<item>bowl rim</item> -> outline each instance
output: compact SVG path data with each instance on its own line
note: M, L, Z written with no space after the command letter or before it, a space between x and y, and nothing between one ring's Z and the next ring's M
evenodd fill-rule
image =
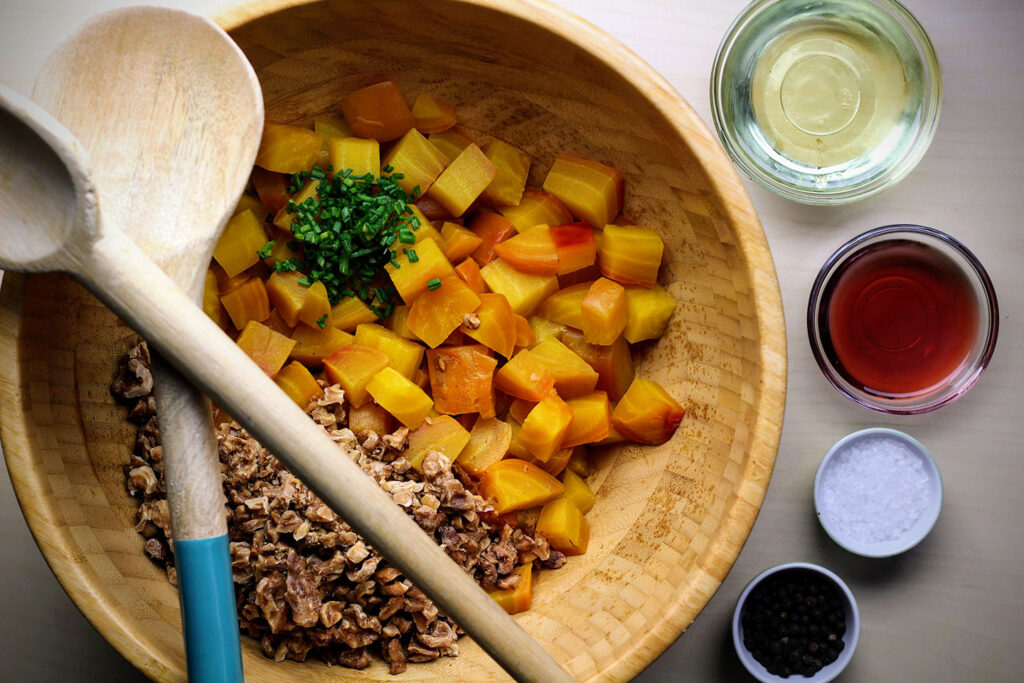
M999 326L999 313L998 300L993 283L980 260L961 242L945 232L925 226L910 224L893 224L872 229L858 235L844 243L822 265L811 287L806 316L808 339L815 361L828 382L842 395L860 405L876 412L891 415L916 415L933 411L959 399L974 386L990 362L997 342ZM840 264L859 249L862 245L882 235L895 235L906 233L949 247L965 260L969 268L961 268L969 279L974 275L984 296L988 309L989 323L984 344L976 364L956 386L926 401L918 403L890 404L880 400L874 400L853 388L849 383L834 371L824 352L818 333L818 322L822 314L824 286Z
M764 497L777 454L785 406L787 367L785 326L780 288L767 240L742 181L718 141L687 101L652 67L610 34L547 0L445 0L454 5L466 5L515 17L564 39L594 59L625 75L624 79L645 98L703 168L710 189L722 206L718 216L733 227L736 247L743 255L760 339L761 380L755 410L762 416L753 426L742 481L724 515L720 534L709 545L707 560L687 585L708 596L699 605L677 598L625 652L593 673L592 678L624 682L634 677L675 641L717 591L750 534ZM13 320L0 334L0 390L12 400L0 402L0 436L15 492L33 537L59 582L93 626L135 667L157 681L184 679L184 664L144 635L131 629L131 616L108 585L103 584L82 557L68 556L67 548L79 545L53 502L47 498L48 483L34 470L29 442L30 427L21 408L25 380L19 366L17 336L21 327L18 316L24 296L25 276L8 273L0 288L0 312ZM228 33L262 16L329 0L264 0L212 9L206 16Z
M795 678L785 678L769 673L765 667L755 659L743 643L741 615L748 596L756 586L769 576L786 571L796 569L806 570L820 575L832 581L840 590L844 597L847 610L847 630L842 639L846 644L836 661L826 666L810 678L800 677L794 680L806 681L810 683L827 683L839 675L851 661L859 642L860 620L859 608L850 587L836 574L823 566L803 561L796 561L776 565L765 570L750 580L737 599L731 619L731 630L734 649L741 662L750 674L762 683L790 683ZM825 675L821 673L831 667L835 667Z
M742 10L730 25L718 47L713 63L709 88L712 119L717 133L726 151L735 164L751 179L779 196L804 204L826 206L844 205L876 195L896 185L914 170L928 150L938 128L943 98L942 70L934 47L927 33L914 14L897 0L854 0L881 8L901 27L914 44L922 63L924 88L920 121L913 133L913 140L904 155L881 174L864 183L829 192L797 187L779 180L745 151L736 138L733 123L725 115L722 94L726 76L725 65L731 51L750 23L759 13L776 4L793 0L754 0Z
M902 431L890 428L875 427L858 430L843 437L832 446L822 459L816 472L813 485L813 497L816 516L826 534L838 545L848 552L867 558L882 558L891 557L907 551L918 545L933 529L940 515L944 496L944 482L937 462L929 450L918 440ZM878 544L863 542L841 536L838 531L829 527L821 513L821 497L822 479L827 466L847 445L872 436L887 436L906 443L922 457L931 482L937 483L937 497L922 514L921 518L899 539ZM877 549L871 550L875 545L881 546Z

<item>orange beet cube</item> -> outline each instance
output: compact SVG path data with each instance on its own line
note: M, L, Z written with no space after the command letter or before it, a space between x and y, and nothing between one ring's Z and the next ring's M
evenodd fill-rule
M593 226L602 227L612 222L619 213L622 203L622 179L620 174L613 168L604 164L568 155L559 155L553 164L543 184L544 189L559 198L566 207L575 215Z
M456 124L456 116L454 108L449 104L438 100L428 93L421 93L416 96L412 109L412 114L416 129L423 134L438 133L449 129Z
M522 577L519 583L515 588L504 590L495 590L489 592L490 597L496 601L508 614L515 614L529 610L532 602L532 562L517 566L513 571Z
M431 239L426 239L415 245L416 261L410 261L407 251L397 253L395 260L398 265L387 263L385 268L401 298L406 304L410 304L419 296L428 289L428 282L454 275L454 269L436 242Z
M221 296L220 300L236 329L242 330L250 321L263 322L270 316L270 306L265 285L259 278L250 278L233 290Z
M260 218L247 210L236 215L230 219L213 251L213 257L229 277L234 277L254 265L260 260L257 252L266 244L267 240Z
M561 446L567 448L583 444L598 442L608 435L610 428L610 406L607 394L603 391L596 391L586 395L569 399L565 402L573 413L573 420L563 439Z
M448 159L415 128L408 131L392 148L383 159L383 166L391 166L394 170L384 175L402 174L403 178L397 178L397 182L407 193L422 196L444 170ZM415 187L419 190L414 193Z
M514 349L517 335L515 317L511 306L506 298L500 294L487 293L479 295L479 305L471 314L473 326L463 324L460 331L506 358L510 358Z
M562 475L561 480L567 489L560 498L570 500L584 515L592 509L596 498L594 494L584 480L573 471L567 469Z
M356 344L379 350L389 358L389 365L406 378L412 379L422 362L424 350L420 344L400 337L389 329L377 324L361 324L356 327L355 336Z
M535 344L536 338L527 318L518 314L514 314L516 329L516 337L515 348L531 347Z
M535 458L545 462L560 448L564 437L574 419L572 410L555 392L551 392L532 409L522 424L522 429L518 436L519 440Z
M559 268L557 253L547 225L542 224L529 229L495 246L494 250L497 255L521 272L543 275L556 275Z
M251 178L261 204L266 207L266 211L275 214L288 202L287 181L285 174L272 172L255 166ZM264 218L264 214L257 214L257 218Z
M597 389L607 392L611 400L617 401L626 393L634 378L635 370L628 342L622 337L617 338L611 345L599 346L591 344L584 339L583 333L575 330L567 330L559 337L562 342L591 366L598 374Z
M599 375L582 359L568 348L559 340L554 338L548 338L531 349L530 353L544 365L555 377L554 389L564 398L572 398L593 392Z
M389 360L387 355L376 349L353 343L340 348L324 360L325 372L332 383L339 384L345 392L345 397L352 406L363 406L369 399L366 387L370 380L381 370L387 367Z
M373 432L379 435L383 435L391 432L392 417L381 407L371 402L359 407L350 407L348 413L348 427L358 437L365 432Z
M379 317L371 310L367 304L355 296L343 298L332 307L330 319L332 327L349 332L354 331L358 325L366 323L375 323Z
M485 471L480 483L480 492L482 496L493 501L495 512L502 514L512 511L534 507L555 499L565 491L564 485L552 476L536 466L522 460L511 458L501 460L488 467Z
M447 159L454 159L468 146L474 141L466 134L458 128L454 128L442 132L430 134L428 139L445 155Z
M236 341L237 345L270 377L274 377L286 362L295 342L289 338L256 321L251 321L247 323Z
M464 149L444 170L429 189L427 193L455 217L460 217L487 187L497 174L497 168L474 143Z
M625 289L617 283L605 278L600 278L592 284L582 302L581 311L582 331L587 342L599 345L610 345L619 337L625 328L628 317Z
M439 347L426 352L431 391L437 411L442 414L457 415L479 412L483 418L494 417L493 377L497 362L485 347L477 345Z
M544 319L581 330L583 325L582 316L582 305L592 283L587 282L578 284L559 290L544 300L537 310L537 315Z
M655 285L664 249L663 240L650 228L635 226L619 226L611 224L605 227L598 253L598 260L601 271L604 276L623 284L633 284L648 287Z
M549 233L554 244L558 260L558 274L563 275L579 271L595 264L596 260L596 242L593 229L585 222L554 226L549 228Z
M502 459L508 451L511 438L512 430L509 424L496 418L481 418L477 419L471 430L469 441L458 457L457 462L470 474L474 476L481 476L486 468Z
M560 225L572 222L572 216L568 209L553 195L542 191L526 188L523 193L522 198L517 206L505 206L498 209L500 213L512 222L518 232L523 232L538 225Z
M466 317L481 305L481 299L463 281L453 274L440 279L438 286L420 294L410 306L407 324L410 330L431 348L439 346L454 331L458 329Z
M350 171L350 176L362 176L371 173L375 178L381 175L380 149L379 144L376 140L351 137L338 137L327 140L328 157L334 174L341 172Z
M588 546L590 534L589 524L581 511L572 501L565 498L559 498L546 503L543 507L536 525L536 532L545 537L551 546L567 555L577 555L585 553Z
M482 243L483 239L468 229L457 224L445 221L442 226L441 233L445 246L444 252L447 259L453 263L460 262L472 254Z
M495 249L496 245L510 238L516 234L516 229L510 221L499 214L487 212L480 212L473 222L471 228L472 232L481 238L481 243L471 255L479 266L485 266L496 258Z
M483 149L486 156L490 159L497 169L497 174L484 191L483 197L485 201L494 206L515 206L520 203L529 172L530 158L525 153L503 141L495 139L487 143Z
M626 295L628 315L624 336L627 341L634 343L647 339L657 339L663 334L676 307L676 301L659 284L649 288L632 286L626 287Z
M474 259L470 258L465 260L455 268L456 274L461 279L477 294L482 294L489 291L481 275L480 268Z
M294 361L278 371L275 381L282 390L303 410L313 401L323 396L323 391L316 380L304 365L298 361Z
M555 377L545 364L533 356L531 351L524 349L514 355L495 375L495 385L498 389L511 396L528 401L538 402L546 397L555 384Z
M255 162L256 166L278 173L293 174L302 171L309 171L318 160L323 144L323 138L314 131L303 127L270 123L264 124L260 146Z
M669 440L681 421L685 414L683 407L676 401L656 382L639 378L634 380L629 389L616 406L612 414L612 425L623 435L634 442L651 445L659 445Z
M408 445L404 455L414 469L421 471L421 465L427 451L436 451L446 456L450 461L454 462L466 446L470 439L470 433L457 421L449 415L441 415L437 417L426 417L420 426L410 432L408 436Z
M302 325L295 328L291 336L296 343L291 353L291 358L311 368L318 368L322 367L324 359L331 355L340 348L355 342L354 336L331 326L321 329Z
M408 428L415 429L420 426L433 408L433 401L421 388L390 367L386 367L373 376L366 386L366 390L375 401Z
M541 302L557 291L557 278L553 275L540 275L521 272L499 257L489 263L481 269L481 276L493 292L503 294L511 305L515 313L526 316L530 316Z
M508 412L509 417L510 417L521 425L524 423L527 417L539 401L535 402L525 400L520 398L516 398L509 407Z
M352 92L342 98L341 107L345 119L357 137L374 139L381 143L399 138L415 125L413 116L398 86L393 81L384 81Z

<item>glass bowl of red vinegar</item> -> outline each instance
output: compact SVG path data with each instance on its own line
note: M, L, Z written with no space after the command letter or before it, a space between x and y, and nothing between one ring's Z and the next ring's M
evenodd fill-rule
M995 346L998 328L998 311L996 295L989 276L975 255L956 239L933 228L913 225L894 225L873 229L847 242L826 261L815 280L809 300L807 320L811 349L822 372L838 391L860 405L886 414L916 414L932 411L959 398L971 388L987 366Z

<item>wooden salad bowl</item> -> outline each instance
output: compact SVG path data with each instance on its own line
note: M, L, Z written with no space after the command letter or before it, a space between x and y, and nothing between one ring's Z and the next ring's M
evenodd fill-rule
M556 154L563 151L608 163L623 173L626 189L624 215L661 233L666 245L661 281L679 304L664 338L638 348L638 376L654 378L683 403L687 414L673 439L659 447L627 445L597 452L590 550L561 569L537 575L532 609L515 618L580 680L627 680L644 668L687 628L725 578L753 525L770 478L781 430L786 382L786 350L781 298L766 239L735 170L704 123L664 79L613 38L560 9L532 0L373 0L317 2L270 0L224 10L214 18L239 43L260 76L269 121L293 123L335 111L343 94L376 81L393 78L409 96L424 90L456 105L460 124L482 140L496 135L532 155L530 185L539 185ZM177 597L164 572L147 558L134 527L137 504L125 491L122 465L128 462L135 432L107 391L117 361L135 334L67 276L4 276L0 297L0 435L13 483L32 532L57 578L91 622L135 666L156 680L184 680L185 668ZM382 662L360 672L315 661L274 663L260 654L254 641L242 639L248 681L390 680ZM400 680L504 680L508 677L467 637L458 657L410 667Z

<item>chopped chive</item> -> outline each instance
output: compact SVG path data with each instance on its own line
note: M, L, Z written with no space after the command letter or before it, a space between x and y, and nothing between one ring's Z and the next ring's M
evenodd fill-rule
M437 289L441 286L441 282L439 278L435 278L428 281L427 284L428 289L432 291Z
M410 263L416 263L419 259L418 255L415 249L403 249L403 251L407 256Z
M276 243L276 242L272 240L265 243L257 252L260 259L265 259L269 258L272 254L272 250Z
M320 329L324 329L326 327L327 315L328 314L324 314L315 320Z

